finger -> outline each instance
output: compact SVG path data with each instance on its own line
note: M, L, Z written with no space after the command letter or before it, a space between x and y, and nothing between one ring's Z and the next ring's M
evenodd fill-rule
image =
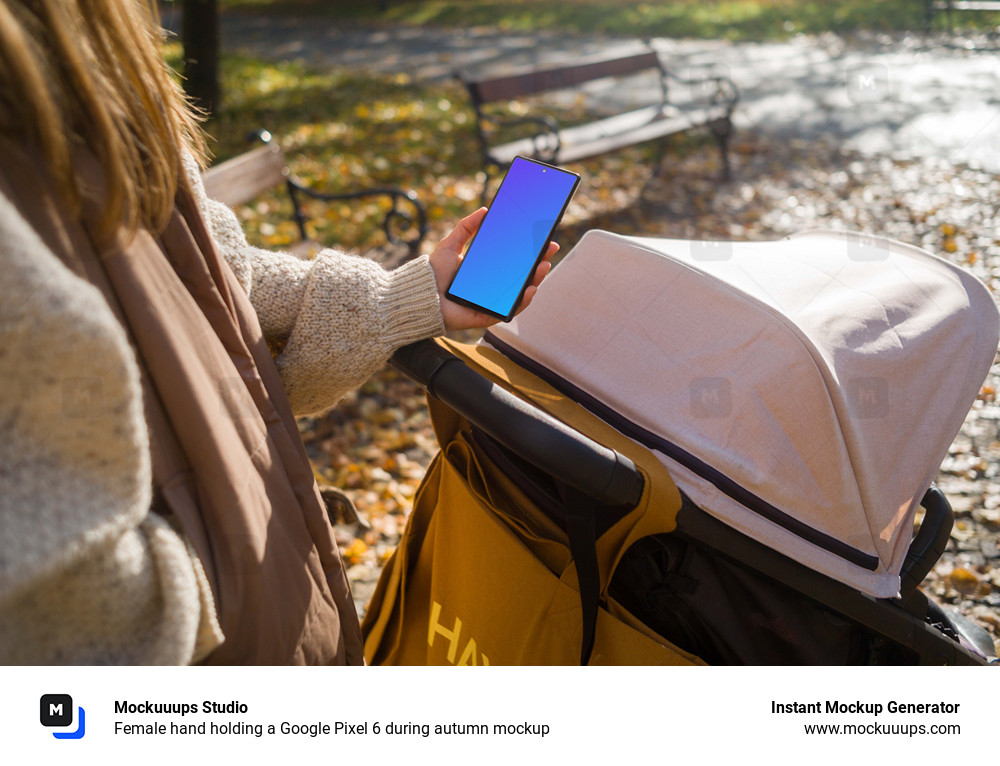
M523 296L515 315L519 314L529 306L537 291L537 285L534 284L527 287L524 292Z
M477 230L481 224L487 209L483 207L462 219L459 223L442 241L440 246L449 248L458 252Z
M499 322L498 318L479 312L473 312L467 321L468 328L473 329L485 329Z
M537 287L549 272L551 271L552 265L549 261L546 260L539 263L535 270L531 284Z

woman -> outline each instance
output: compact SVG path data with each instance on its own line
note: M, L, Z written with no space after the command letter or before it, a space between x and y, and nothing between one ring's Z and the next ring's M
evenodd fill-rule
M158 30L143 0L0 0L0 661L8 663L362 663L360 632L344 571L293 417L323 411L376 370L396 347L452 329L486 326L491 320L442 297L465 244L482 219L482 209L462 221L434 252L390 272L366 260L328 249L309 262L249 247L231 210L205 198L196 158L205 156L198 128L158 54ZM544 262L524 297L526 306L549 266ZM267 342L276 340L283 350L272 360Z

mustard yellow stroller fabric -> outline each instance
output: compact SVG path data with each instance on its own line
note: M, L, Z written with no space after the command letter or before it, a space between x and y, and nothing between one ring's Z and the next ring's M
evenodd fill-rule
M567 534L484 452L485 435L440 402L430 398L433 421L442 448L420 486L405 533L386 568L368 608L364 624L366 660L371 664L539 665L580 663L584 629L578 580ZM700 664L700 659L669 644L607 597L607 591L622 551L644 536L672 531L681 497L665 469L645 450L626 439L571 400L488 349L445 342L448 348L500 385L517 388L546 410L631 458L644 476L641 498L634 508L618 509L613 522L596 539L601 606L598 610L589 664Z

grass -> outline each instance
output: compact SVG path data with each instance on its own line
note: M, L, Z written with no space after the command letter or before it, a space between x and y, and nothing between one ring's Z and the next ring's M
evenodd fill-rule
M774 40L795 34L831 31L845 34L865 30L921 30L924 25L924 3L916 0L680 0L669 2L650 0L457 0L387 0L383 11L375 0L222 0L222 8L281 13L306 13L359 22L416 25L467 26L484 25L512 31L547 29L571 33L601 33L615 35L684 37L739 40ZM955 23L989 29L1000 24L1000 12L955 13ZM934 20L935 27L943 28L944 20Z

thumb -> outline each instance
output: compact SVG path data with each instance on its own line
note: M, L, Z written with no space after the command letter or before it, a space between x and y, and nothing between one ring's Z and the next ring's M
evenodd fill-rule
M457 252L461 250L471 237L474 235L481 224L488 208L483 207L461 220L457 226L441 241L441 246L451 249Z

